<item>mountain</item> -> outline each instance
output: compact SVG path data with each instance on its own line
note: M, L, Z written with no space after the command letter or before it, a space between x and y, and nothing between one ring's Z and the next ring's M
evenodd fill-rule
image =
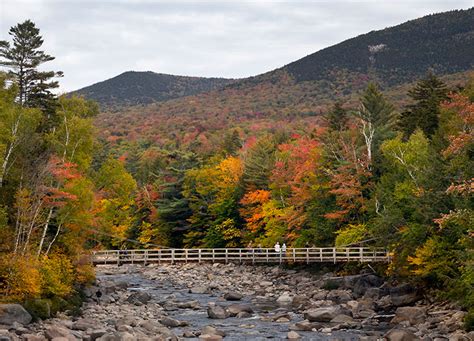
M129 106L103 112L96 121L104 138L115 144L127 143L140 140L161 146L177 144L196 143L197 138L209 139L215 134L217 140L211 143L218 143L226 129L237 127L247 136L256 135L259 131L285 129L294 132L305 132L319 125L319 115L336 101L341 101L347 109L357 108L359 95L370 81L376 81L389 99L400 110L407 102L406 94L416 81L431 71L436 74L451 87L463 86L474 66L474 8L431 15L379 31L370 32L317 52L278 69L253 77L228 82L210 91L182 97L159 101L143 106ZM143 88L141 81L137 80L134 90ZM132 96L125 92L124 98Z
M150 72L152 71L142 72L128 71L110 79L94 84L78 90L73 93L85 96L87 98L97 101L103 107L118 107L134 105L143 105L206 92L220 88L233 82L233 79L179 76Z

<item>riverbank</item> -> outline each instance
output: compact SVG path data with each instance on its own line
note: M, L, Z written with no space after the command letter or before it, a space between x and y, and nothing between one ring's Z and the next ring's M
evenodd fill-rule
M92 340L174 340L178 339L229 340L299 339L306 340L379 340L385 338L389 340L472 340L474 335L461 331L464 313L451 304L440 305L430 301L410 286L406 285L392 287L373 274L342 277L337 277L331 274L319 275L303 270L290 270L279 267L213 264L183 264L179 265L167 265L108 267L97 267L97 286L90 288L86 291L87 299L83 306L81 317L72 318L64 314L50 320L23 325L17 322L0 328L1 340Z

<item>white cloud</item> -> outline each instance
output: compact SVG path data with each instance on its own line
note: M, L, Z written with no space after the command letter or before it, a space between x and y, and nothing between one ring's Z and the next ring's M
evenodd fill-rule
M230 77L237 78L258 74L282 66L320 49L369 31L395 25L427 14L472 6L472 1L431 1L427 0L409 1L309 1L287 2L261 1L176 1L172 2L154 1L35 0L0 0L0 39L7 39L8 28L30 17L38 25L45 40L44 50L57 57L55 61L48 63L47 68L65 71L65 77L61 81L63 91L70 91L114 76L128 70L148 70L165 73L185 75Z

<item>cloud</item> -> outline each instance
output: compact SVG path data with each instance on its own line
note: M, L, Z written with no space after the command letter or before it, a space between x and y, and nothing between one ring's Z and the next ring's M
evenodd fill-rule
M431 1L427 0L409 1L309 1L287 2L259 1L238 2L230 1L176 1L172 2L152 1L36 0L1 0L0 5L0 39L6 39L9 27L28 18L32 19L40 29L45 41L44 48L49 54L56 56L56 60L48 63L47 68L64 71L65 76L61 81L63 91L70 91L114 76L128 70L147 70L172 74L237 78L259 74L282 66L323 48L366 32L391 26L431 13L473 6L471 1Z

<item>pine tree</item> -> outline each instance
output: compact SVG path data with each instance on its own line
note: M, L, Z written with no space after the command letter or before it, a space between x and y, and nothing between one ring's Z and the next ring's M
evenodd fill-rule
M329 129L336 131L341 131L347 128L348 116L348 114L346 110L342 107L342 103L338 101L337 100L332 108L325 116Z
M439 124L440 104L447 99L448 90L445 83L438 79L434 74L430 73L426 78L419 81L413 89L408 92L408 96L416 103L407 106L406 110L401 115L399 123L400 130L403 132L406 139L418 128L422 130L427 137L431 137L437 129Z
M4 66L10 69L10 75L17 81L19 90L18 99L19 104L23 106L34 107L39 107L50 113L55 111L50 107L55 96L51 93L51 89L57 88L59 86L57 81L52 80L53 77L62 77L62 72L46 71L38 71L38 67L44 63L55 59L55 57L51 56L40 50L43 40L38 29L32 21L26 20L25 22L18 24L10 29L9 33L13 38L12 44L6 41L0 41L0 65Z

